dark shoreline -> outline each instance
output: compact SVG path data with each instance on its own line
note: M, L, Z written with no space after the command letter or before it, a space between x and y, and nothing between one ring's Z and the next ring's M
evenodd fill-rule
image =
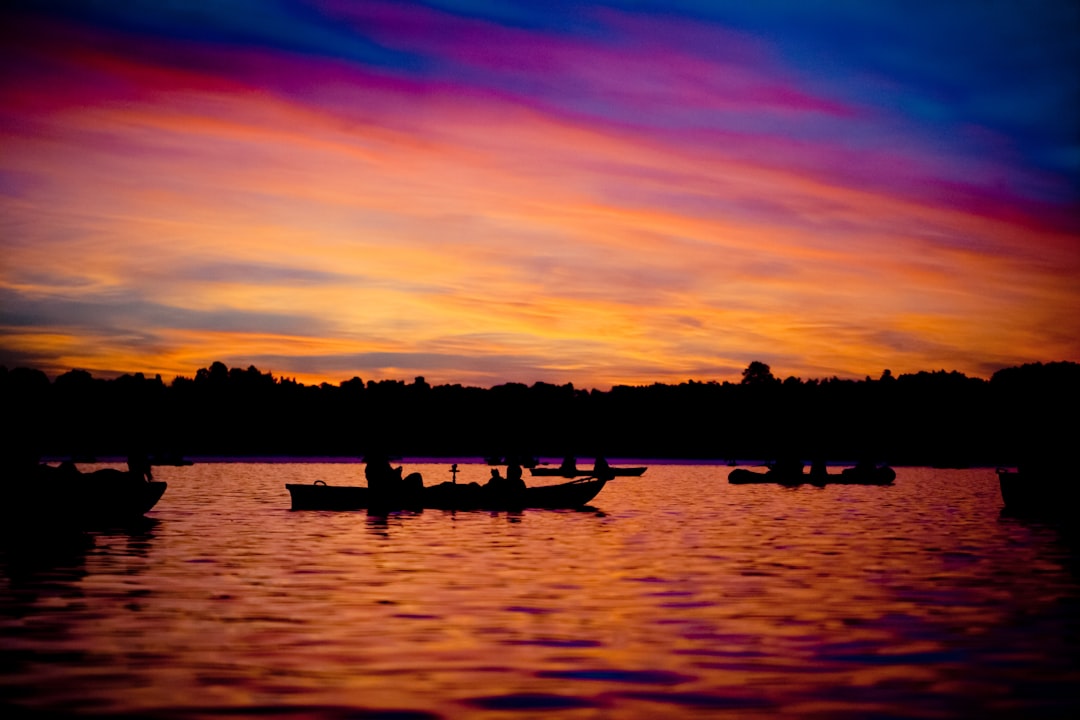
M243 462L287 458L292 462L357 462L367 453L465 462L493 456L637 459L655 462L720 463L780 458L874 460L900 466L963 467L1009 465L1071 451L1080 430L1080 363L1060 362L1003 369L987 380L944 370L861 380L776 378L763 363L752 363L740 383L687 381L678 385L617 386L605 392L543 383L502 385L487 389L456 385L430 386L420 377L413 382L348 380L336 385L307 386L251 368L227 368L219 362L189 378L178 377L169 384L137 374L104 381L79 370L51 380L38 370L0 368L0 402L12 431L3 437L3 457L24 462L32 458L122 458L133 451L164 459Z

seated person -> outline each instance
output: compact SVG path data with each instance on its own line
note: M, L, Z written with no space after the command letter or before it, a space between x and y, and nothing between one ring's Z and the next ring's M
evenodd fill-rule
M483 487L494 490L502 490L506 485L507 480L503 478L497 468L493 468L490 472L490 477L488 481Z
M526 487L520 476L520 466L509 466L508 471L509 478L503 478L497 469L491 469L491 477L484 487L484 491L490 500L499 503L512 503ZM516 473L510 468L516 467Z
M153 481L152 470L151 464L148 457L143 453L133 453L128 455L127 461L128 473L135 481L144 481L149 482Z
M415 491L423 488L423 480L421 473L411 473L403 478L403 467L392 467L387 456L373 454L366 457L365 477L369 488L377 492L388 492Z
M401 479L401 468L393 469L387 457L379 454L372 454L365 457L365 476L369 488L376 491L392 490Z
M401 480L402 486L406 491L413 492L422 490L424 486L422 475L418 472L414 472L407 475ZM397 468L397 472L401 474L401 468Z
M522 477L522 469L520 465L516 464L510 464L507 470L507 477L505 481L505 485L508 490L515 492L523 491L527 488Z
M602 478L608 478L612 477L609 464L604 457L598 456L595 461L593 470L593 474L597 477Z

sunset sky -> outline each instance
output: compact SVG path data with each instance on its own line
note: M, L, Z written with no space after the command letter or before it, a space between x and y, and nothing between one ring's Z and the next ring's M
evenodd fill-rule
M0 364L35 366L53 375L77 367L102 377L124 372L189 376L216 360L309 382L425 378L434 385L548 381L586 387L695 380L735 380L752 359L767 362L780 377L852 377L942 369L982 376L1025 361L1080 360L1080 3L1046 1L598 2L180 0L6 1L0 13Z

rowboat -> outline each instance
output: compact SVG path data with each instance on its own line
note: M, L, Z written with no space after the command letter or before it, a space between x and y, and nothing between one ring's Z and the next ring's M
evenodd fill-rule
M419 490L390 496L373 493L367 486L332 486L318 480L311 484L286 484L291 500L293 510L331 510L340 511L370 509L383 510L416 509L477 510L513 510L530 508L571 509L583 507L599 493L607 482L606 478L589 477L555 485L530 487L518 492L496 492L475 483L462 484L442 483Z
M837 474L820 471L802 472L801 468L786 470L772 468L764 472L751 471L744 468L736 468L729 473L728 480L730 484L778 484L788 486L795 486L803 484L811 484L819 486L830 485L890 485L895 479L895 471L889 466L858 466L846 468Z
M157 504L167 488L166 481L151 481L138 483L132 483L130 487L86 487L82 493L77 493L73 502L87 524L121 523L137 519L143 516Z
M571 478L588 476L623 477L635 477L643 475L648 467L640 466L638 467L611 467L604 469L581 470L574 468L557 467L553 468L531 468L530 473L534 476L561 477Z
M768 484L797 485L811 481L810 477L800 471L796 473L781 472L770 470L763 472L753 471L742 468L735 468L728 475L729 484Z
M88 473L63 473L54 468L43 467L22 482L8 482L0 515L5 522L24 526L38 524L69 528L88 528L127 523L140 518L155 506L166 490L168 484L163 481L145 481L141 478L119 470L105 469Z
M896 476L895 470L886 465L878 465L866 464L843 469L839 478L835 479L830 474L828 484L888 485L894 481Z
M1071 481L1069 473L1044 469L1012 471L998 467L997 472L1002 499L1007 510L1014 513L1075 517L1078 501L1080 501L1080 484Z

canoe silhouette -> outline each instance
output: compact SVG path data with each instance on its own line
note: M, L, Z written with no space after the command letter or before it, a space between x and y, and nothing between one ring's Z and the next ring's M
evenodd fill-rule
M546 468L535 467L530 469L530 473L534 476L561 477L571 478L587 476L596 476L602 474L606 477L635 477L643 475L648 468L642 465L637 467L610 467L602 471L560 467Z
M997 472L1002 499L1007 511L1018 513L1075 518L1077 505L1080 498L1080 483L1075 482L1073 473L1063 470L1054 469L1020 470L1013 471L998 467Z
M88 528L124 523L139 519L156 505L167 488L167 482L135 480L126 473L116 470L103 470L63 479L56 479L50 474L39 474L23 482L10 484L6 492L2 516L6 522L22 525L33 524L71 528Z
M392 494L374 494L367 486L336 486L317 481L312 484L286 484L291 500L293 510L302 510L425 509L469 510L474 509L507 510L534 508L557 509L573 509L583 507L603 489L608 479L589 477L556 485L532 487L516 492L495 492L474 483L463 484L445 483L424 488L418 491Z
M777 484L791 486L803 484L824 485L889 485L895 480L896 472L890 467L882 465L845 468L839 473L811 472L805 473L800 470L785 471L772 469L765 472L759 472L741 468L733 469L728 476L729 484Z

